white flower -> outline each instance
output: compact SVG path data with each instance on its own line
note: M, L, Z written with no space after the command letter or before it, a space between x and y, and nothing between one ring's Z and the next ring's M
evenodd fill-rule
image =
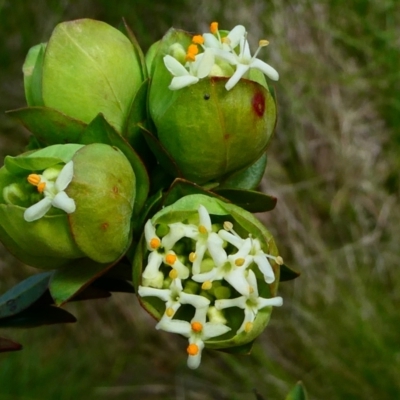
M175 313L182 304L189 304L196 308L206 307L211 303L208 299L202 296L186 293L183 290L181 279L177 278L173 279L169 289L161 289L139 286L138 290L138 294L142 297L152 296L157 297L164 301L166 306L164 317L160 320L159 325L163 318L172 318ZM160 329L158 324L155 328Z
M229 51L234 48L239 44L241 39L245 36L246 32L245 27L241 25L237 25L230 31L226 37L221 38L217 30L217 37L211 33L203 33L204 43L204 48L219 49Z
M208 76L214 64L214 52L207 48L203 53L199 54L195 57L195 61L186 63L187 69L177 59L167 54L163 59L166 67L170 73L174 76L169 87L170 90L177 90L197 83L199 80Z
M196 310L195 314L190 323L182 320L166 319L161 320L158 325L158 328L169 332L181 334L189 339L189 346L187 347L188 357L188 367L195 370L200 364L202 351L204 347L204 342L208 339L222 335L232 329L222 323L210 322L206 322L206 316L208 307L203 307Z
M276 297L267 299L259 297L256 277L253 271L249 269L248 278L247 277L248 283L251 288L249 295L242 296L234 299L223 299L215 301L215 306L217 310L220 310L231 307L238 307L244 309L245 316L241 327L237 330L237 335L243 331L250 332L253 326L253 323L257 315L258 311L266 307L273 306L281 306L283 302L282 297Z
M228 90L232 89L241 78L252 68L258 69L270 78L276 82L279 78L279 74L275 69L268 64L256 58L261 48L267 46L268 41L264 40L260 40L258 49L252 57L247 39L243 36L240 41L239 45L240 49L238 55L232 47L230 52L222 50L214 50L215 55L225 60L231 64L236 66L236 70L224 87Z
M65 191L73 177L73 161L68 161L59 173L55 181L47 179L44 171L43 175L34 175L35 178L39 178L39 182L34 186L42 187L40 191L44 194L44 198L37 203L26 209L24 213L24 219L29 222L37 220L44 216L49 211L52 206L60 209L69 214L74 212L76 208L75 201L68 196Z
M198 209L199 217L199 224L192 237L196 242L195 252L192 258L193 262L192 271L193 275L200 274L201 265L205 252L208 250L213 260L217 267L223 266L227 259L227 255L222 246L224 241L218 236L218 234L212 231L212 225L210 216L206 208L201 204Z

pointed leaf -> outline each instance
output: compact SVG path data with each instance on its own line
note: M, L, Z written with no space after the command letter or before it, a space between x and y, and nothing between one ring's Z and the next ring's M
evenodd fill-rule
M49 288L50 293L54 300L56 305L59 306L65 303L80 292L96 279L106 272L112 265L103 264L97 263L92 260L86 259L80 259L72 264L60 269L56 270L50 282Z
M239 189L245 189L250 190L254 189L259 185L264 174L265 169L267 164L267 157L265 152L255 163L243 170L238 171L224 179L219 186L219 188L228 189L226 188Z
M232 189L223 189L217 188L213 191L221 196L225 197L226 199L250 212L254 213L263 212L269 211L275 208L277 200L276 198L259 192L250 190Z
M291 391L285 399L286 400L307 400L308 398L305 388L302 382L300 380Z
M0 297L0 318L10 317L21 312L37 301L47 289L50 278L53 273L52 271L49 272L39 273L28 278L18 284Z
M52 306L45 306L41 307L35 307L28 309L17 315L2 319L0 319L0 328L30 328L47 325L62 323L69 323L76 322L76 318L70 313L63 309Z
M41 142L45 143L46 145L70 143L77 143L80 136L86 127L86 124L80 121L70 117L54 109L45 107L27 107L6 112L21 121L24 126Z
M24 83L25 95L27 102L28 106L43 106L42 92L41 88L42 86L42 68L44 56L46 46L45 42L37 45L30 48L23 65Z
M280 282L292 280L300 276L302 274L301 273L285 265L281 265L280 268Z
M17 351L22 349L22 345L18 343L12 341L8 339L0 337L0 352L4 352Z

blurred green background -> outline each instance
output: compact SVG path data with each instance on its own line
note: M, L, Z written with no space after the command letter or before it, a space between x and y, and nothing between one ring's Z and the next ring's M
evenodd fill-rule
M286 263L303 272L299 279L280 285L285 306L274 310L270 326L258 340L251 356L233 356L206 350L200 369L193 371L186 368L185 340L154 330L154 323L141 309L132 295L118 294L109 299L70 304L66 307L79 318L76 324L45 327L25 331L3 330L0 334L25 344L21 352L0 354L0 399L167 399L188 400L225 399L234 400L255 399L254 388L268 400L282 400L297 380L303 380L312 400L400 399L400 245L399 175L400 165L400 2L396 0L341 0L323 1L255 0L153 1L64 0L56 1L0 0L0 162L8 154L17 155L27 142L28 133L3 111L25 106L21 69L25 55L31 46L47 40L57 22L84 17L96 18L118 26L123 15L132 27L144 51L171 26L197 32L207 31L210 21L219 21L221 29L231 29L237 24L245 24L254 51L259 39L268 39L271 43L261 57L279 71L281 78L276 86L279 102L279 122L274 140L268 150L269 162L262 185L262 190L279 198L277 209L260 217L275 237ZM0 253L0 292L4 291L36 270L19 264L1 246Z

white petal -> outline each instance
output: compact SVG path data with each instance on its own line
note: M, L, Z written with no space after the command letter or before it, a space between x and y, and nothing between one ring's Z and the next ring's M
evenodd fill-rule
M209 75L210 72L214 64L215 60L214 54L212 50L211 49L207 49L201 54L202 58L201 56L199 63L196 66L196 76L201 79Z
M153 238L158 238L156 234L156 230L151 221L152 220L148 220L145 225L144 230L145 237L147 245ZM148 247L148 249L152 251L155 249Z
M168 301L170 298L171 291L167 289L159 289L147 287L139 286L138 291L139 296L143 297L147 297L151 296L153 297L157 297L164 301Z
M203 259L205 251L207 250L207 247L205 242L201 240L197 240L195 251L196 257L192 265L192 274L195 275L199 274L201 271L201 263Z
M272 268L268 260L264 254L259 254L253 257L254 261L257 265L258 266L260 271L263 273L264 277L266 283L271 283L275 281L275 276Z
M246 306L247 297L246 296L242 296L234 299L224 299L216 300L215 303L215 308L218 310L225 309L223 308L238 307L244 309Z
M199 308L206 307L210 304L210 300L200 295L190 294L183 292L181 292L179 299L180 303L183 304L189 304L196 308Z
M188 357L187 364L190 369L197 369L199 366L201 362L201 359L202 351L204 347L204 343L200 340L196 340L196 341L191 342L197 345L199 350L197 354L193 356L189 355Z
M173 78L168 88L171 90L178 90L187 86L189 86L198 82L199 80L200 79L196 77L191 75L185 75L187 76L182 76Z
M242 324L238 330L237 329L237 334L241 333L245 328L248 322L252 323L254 320L256 316L256 315L251 308L245 308L244 312L245 316Z
M159 270L159 268L163 260L163 256L157 252L155 251L154 251L149 254L148 261L148 263L143 273L143 278L148 279L153 279L157 277Z
M226 253L222 246L223 244L223 239L220 238L217 233L213 232L212 231L209 235L207 242L207 247L211 256L217 267L224 265L228 258Z
M216 337L222 335L231 330L231 328L225 325L217 323L206 323L203 328L202 337L204 341L208 340L210 338Z
M206 208L202 205L200 205L198 209L199 217L199 225L205 226L204 227L208 230L206 231L210 232L212 228L211 219L209 214Z
M240 54L242 57L242 59L250 61L251 59L251 54L249 44L247 40L243 37L241 41L240 42Z
M250 66L248 65L242 64L238 64L235 72L232 76L228 81L225 86L226 90L229 90L233 88L247 71L249 70Z
M223 229L221 229L218 233L218 234L221 238L234 246L239 249L243 244L245 240Z
M51 207L52 200L50 198L46 197L45 197L37 203L26 209L24 213L24 218L27 222L31 222L41 218L42 217L48 212Z
M195 313L194 317L192 318L191 322L199 322L203 325L207 324L206 323L206 319L209 307L208 305L204 307L197 307Z
M67 187L71 181L73 177L73 161L69 161L69 162L65 164L57 178L55 184L55 188L59 191L64 191Z
M279 75L277 71L272 67L268 64L258 59L254 59L250 64L250 68L255 68L261 71L271 79L275 81L279 81Z
M251 298L258 298L258 288L256 276L253 270L249 269L248 273L247 280L249 284L252 289L251 294L250 293Z
M51 203L52 205L53 206L62 210L69 214L74 212L76 209L76 205L74 200L67 195L64 191L60 191L60 192L56 194Z
M224 279L234 287L240 294L247 296L249 296L250 292L249 284L245 276L245 269L242 268L244 267L239 267L224 276Z
M258 299L258 309L261 309L268 306L282 306L283 302L283 301L282 297L279 296L277 297L267 299L261 298Z
M236 65L239 63L238 58L238 57L236 54L229 51L224 50L220 50L216 49L214 52L215 56L216 56L228 62L229 64Z
M167 251L173 248L173 247L181 238L185 237L185 234L187 230L187 225L179 222L177 223L169 224L169 229L170 229L167 235L165 235L162 239L162 244L166 251Z
M160 329L168 332L180 334L184 336L189 337L192 331L190 323L186 321L180 320L173 320L166 318L162 318L156 326L156 329Z
M203 35L204 41L204 46L207 48L218 49L222 46L221 45L217 37L210 33L204 33Z
M188 278L190 273L189 268L180 261L177 259L173 265L172 268L175 269L178 273L178 277L181 279L186 279Z
M241 25L237 25L231 30L227 36L229 38L230 42L230 47L233 49L239 44L241 39L245 36L246 31L245 27Z
M196 274L192 276L192 280L193 280L200 283L208 281L214 282L212 281L216 280L221 280L223 277L223 273L221 273L221 269L217 268L215 268L210 271L205 273Z
M178 60L173 57L169 55L166 55L163 59L166 67L171 74L177 77L190 75L189 74L189 73L186 69Z

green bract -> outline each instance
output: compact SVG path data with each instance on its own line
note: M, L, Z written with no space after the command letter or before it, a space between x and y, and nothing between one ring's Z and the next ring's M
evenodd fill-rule
M186 196L155 214L153 218L147 222L143 236L136 252L134 262L134 283L143 306L158 320L157 328L181 334L189 338L189 367L196 368L200 361L201 350L204 345L217 349L243 346L253 341L265 328L269 320L272 307L282 305L282 299L276 296L279 280L280 266L283 262L279 255L273 238L263 225L251 214L235 205L226 203L214 198L199 194ZM191 354L192 350L197 348L200 352Z
M223 60L217 63L217 50L208 49L193 63L194 67L184 67L180 62L177 45L185 51L191 45L192 35L186 32L171 29L157 45L152 47L147 62L151 79L149 95L149 112L156 129L155 136L176 164L180 174L184 177L197 183L202 183L223 177L252 164L263 154L272 135L276 124L276 103L269 90L263 73L256 69L251 69L229 90L225 89L230 75L234 71L233 67ZM171 88L174 79L187 85L177 90ZM201 65L213 62L215 60L214 66Z
M54 30L48 44L40 44L34 47L29 51L23 68L26 98L29 106L44 106L56 109L69 116L82 121L88 124L98 113L103 113L108 122L119 132L123 131L132 102L144 78L145 73L142 69L139 53L142 51L128 39L124 34L104 22L86 19L60 23Z
M42 268L54 268L64 266L77 259L88 258L102 264L114 262L123 255L130 243L131 218L136 194L136 179L130 163L119 149L105 144L95 143L84 146L76 144L55 145L14 157L6 157L4 166L0 170L0 239L17 258L30 265Z

